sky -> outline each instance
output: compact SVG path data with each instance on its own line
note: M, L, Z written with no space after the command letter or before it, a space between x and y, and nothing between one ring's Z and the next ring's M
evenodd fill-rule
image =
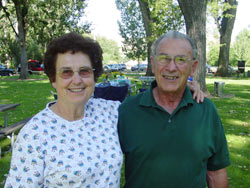
M110 39L117 40L115 41L120 42L122 39L119 34L119 28L117 22L118 18L120 21L120 14L119 10L117 10L115 2L115 0L88 0L88 6L86 10L86 12L87 20L92 22L92 26L93 30L92 33L95 35L99 35L104 36Z
M120 20L120 13L117 9L115 4L115 0L89 0L88 2L88 6L86 10L87 20L91 21L93 25L92 24L93 31L91 32L95 35L98 35L107 37L107 38L115 40L120 44L122 39L119 34L119 30L117 22L117 20ZM250 13L249 9L250 5L250 0L238 0L239 4L238 5L236 18L232 35L232 40L233 42L237 34L245 28L246 28L250 29Z

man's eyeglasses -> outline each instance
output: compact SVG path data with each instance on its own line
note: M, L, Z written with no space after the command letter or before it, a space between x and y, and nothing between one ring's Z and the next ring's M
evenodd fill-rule
M75 71L70 68L62 68L57 71L57 72L61 78L66 79L72 78L75 72L78 72L79 76L83 78L87 78L91 76L93 73L95 69L93 69L89 67L83 67L81 68L77 71Z
M172 57L168 55L162 55L164 54L156 56L157 63L164 66L169 65L171 63L172 59L176 65L179 66L186 64L189 61L193 59L190 59L184 56L178 56Z

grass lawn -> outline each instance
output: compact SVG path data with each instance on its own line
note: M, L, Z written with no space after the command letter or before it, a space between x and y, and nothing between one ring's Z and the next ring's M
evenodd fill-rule
M234 96L222 98L214 97L211 98L216 105L224 126L228 142L231 160L231 165L228 169L230 187L235 188L250 188L250 99L250 78L245 77L235 78L218 78L210 77L206 79L207 86L210 93L213 93L214 87L214 81L225 81L224 92L227 94L235 95ZM11 124L19 121L27 117L34 115L45 107L46 103L53 100L51 93L53 90L46 76L33 75L30 80L18 80L16 76L8 77L0 77L0 104L14 103L18 103L22 104L14 110L9 112L9 123ZM10 139L2 139L0 142L3 154L0 159L0 188L3 187L3 182L5 178L4 174L8 172L11 153L3 153L10 148ZM0 125L3 125L3 113L0 113ZM124 182L124 175L122 175L122 185Z

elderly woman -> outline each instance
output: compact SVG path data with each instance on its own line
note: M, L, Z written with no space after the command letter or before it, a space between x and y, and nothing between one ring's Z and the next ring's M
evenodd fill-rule
M44 64L45 72L49 78L52 85L57 90L58 100L47 104L46 108L33 117L23 128L18 135L13 151L10 171L5 184L5 188L30 187L72 187L94 187L98 188L105 187L112 187L116 188L120 187L120 173L123 157L119 143L117 131L117 123L119 102L91 98L95 85L96 80L102 71L102 50L98 43L91 39L83 37L74 33L69 33L51 42L48 47L44 59Z
M95 84L102 71L102 50L98 43L89 38L85 38L75 33L69 33L51 42L48 47L44 59L44 64L45 72L49 78L52 85L57 90L58 100L47 104L46 108L33 117L22 129L17 138L12 155L11 166L4 188L29 187L35 188L38 187L68 187L104 188L109 187L116 188L120 187L120 174L123 157L119 142L117 131L118 111L119 102L92 98ZM202 99L202 92L196 87L192 87L198 97Z

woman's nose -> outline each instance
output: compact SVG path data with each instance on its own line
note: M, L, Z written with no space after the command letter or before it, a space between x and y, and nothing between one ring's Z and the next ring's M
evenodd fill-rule
M74 83L78 83L82 82L82 78L79 74L78 72L74 72L74 74L72 78L72 82Z

